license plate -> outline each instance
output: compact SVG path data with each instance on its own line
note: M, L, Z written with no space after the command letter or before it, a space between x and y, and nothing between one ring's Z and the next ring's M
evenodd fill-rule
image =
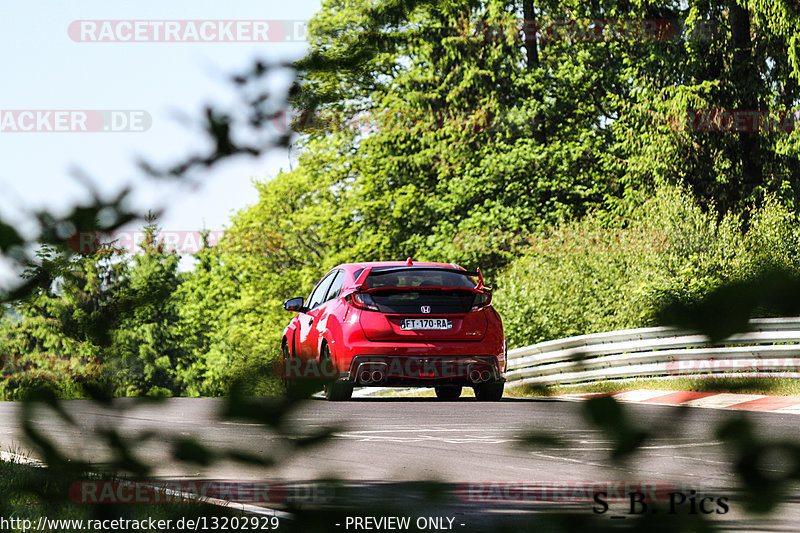
M429 319L425 318L423 319L403 319L401 323L401 329L406 330L441 330L452 329L452 319Z

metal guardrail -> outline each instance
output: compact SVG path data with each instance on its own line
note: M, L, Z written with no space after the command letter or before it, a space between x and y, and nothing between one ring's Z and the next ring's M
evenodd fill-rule
M663 327L643 328L584 335L544 342L508 351L507 385L540 384L544 385L580 383L609 379L682 376L737 377L744 375L755 377L800 377L800 317L755 319L750 322L750 330L711 344L705 336L673 328Z

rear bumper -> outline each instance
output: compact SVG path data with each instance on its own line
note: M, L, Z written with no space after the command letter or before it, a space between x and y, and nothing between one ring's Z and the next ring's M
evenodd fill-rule
M487 382L505 382L505 377L497 357L490 355L432 355L428 353L420 355L359 355L352 358L349 368L341 377L358 386L422 386L426 387L444 385L471 386Z

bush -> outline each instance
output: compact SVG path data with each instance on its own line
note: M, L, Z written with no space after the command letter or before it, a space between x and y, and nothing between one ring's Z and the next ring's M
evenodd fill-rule
M685 189L663 186L653 198L636 209L629 220L602 220L593 216L535 235L529 247L498 278L494 301L503 318L509 345L515 347L557 338L595 332L656 325L655 310L670 301L693 303L724 282L746 278L771 265L800 271L800 232L795 215L771 197L761 207L750 210L748 226L736 215L720 217L713 211L704 212Z

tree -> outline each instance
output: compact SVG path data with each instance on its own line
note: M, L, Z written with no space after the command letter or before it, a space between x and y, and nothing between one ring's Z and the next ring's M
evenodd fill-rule
M144 239L140 245L142 253L134 256L128 273L115 296L116 303L122 311L119 321L112 333L113 344L109 348L112 358L115 379L128 395L137 396L141 394L160 396L181 394L186 388L187 375L191 370L194 363L185 350L177 328L179 322L178 301L175 295L180 282L177 270L179 259L176 253L167 249L165 243L159 240L159 227L153 217L148 217L144 230Z

